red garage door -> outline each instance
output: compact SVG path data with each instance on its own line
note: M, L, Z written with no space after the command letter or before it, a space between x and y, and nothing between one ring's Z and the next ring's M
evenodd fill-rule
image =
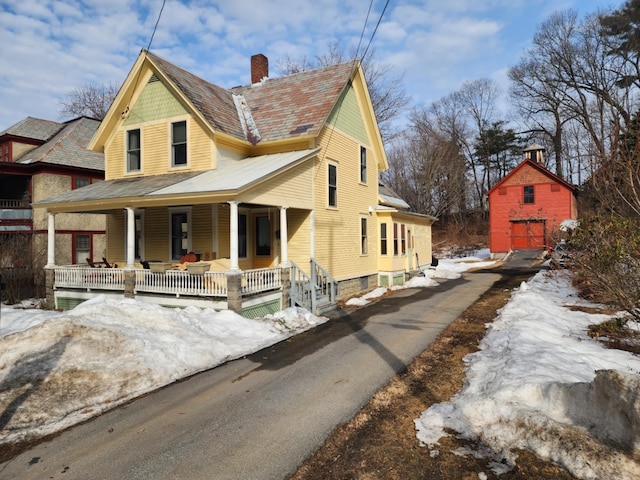
M545 244L544 233L544 222L540 221L528 221L526 222L512 222L512 249L518 250L543 249Z

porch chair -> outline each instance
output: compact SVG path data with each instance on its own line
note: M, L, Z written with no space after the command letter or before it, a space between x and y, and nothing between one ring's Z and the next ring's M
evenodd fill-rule
M116 264L111 265L104 256L103 258L102 256L103 263L106 269L107 268L118 268L118 265Z

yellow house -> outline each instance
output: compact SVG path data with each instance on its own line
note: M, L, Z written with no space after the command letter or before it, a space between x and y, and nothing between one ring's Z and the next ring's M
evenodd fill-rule
M388 164L360 63L351 62L273 79L268 78L268 60L262 54L251 57L251 85L225 89L208 82L143 49L88 147L105 155L105 181L39 202L49 213L50 236L55 230L55 214L67 212L107 213L107 260L119 269L91 273L91 278L56 264L55 247L49 248L48 269L56 306L68 307L90 296L81 282L109 283L113 292L160 303L218 302L215 307L233 309L248 315L258 315L297 303L320 311L323 302L332 307L338 299L373 288L390 272L404 272L419 266L406 260L419 245L424 245L424 264L431 262L430 231L431 217L412 217L379 201L378 176ZM396 255L381 253L380 227L402 223L408 241ZM180 284L179 294L169 287Z

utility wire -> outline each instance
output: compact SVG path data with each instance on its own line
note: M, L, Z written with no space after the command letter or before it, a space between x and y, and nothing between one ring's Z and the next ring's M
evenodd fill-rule
M361 34L357 48L355 52L355 59L357 59L364 36L370 13L372 9L373 3L374 0L371 0L370 3L369 7L362 30Z
M363 61L370 47L374 37L381 22L384 15L389 4L389 0L387 0L378 20L378 21L372 34L370 38L366 48L361 58L361 62Z
M156 22L148 45L147 50L148 52L150 48L154 37L161 17L167 0L163 0L162 6L161 8Z
M154 37L160 20L167 0L163 0L161 8L159 13L151 36L146 50L145 51L145 58L149 51ZM131 101L138 84L141 72L139 69L133 89L131 91L131 95L128 102L124 112L122 112L123 118L128 113Z

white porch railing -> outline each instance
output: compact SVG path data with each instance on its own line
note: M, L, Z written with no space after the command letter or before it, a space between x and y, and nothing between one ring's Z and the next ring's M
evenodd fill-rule
M225 272L206 272L202 275L193 275L186 271L174 270L168 270L164 273L152 272L149 270L136 270L135 290L138 291L176 295L190 295L223 297L227 296L227 281Z
M56 269L54 287L71 288L79 288L109 290L124 290L124 270L117 268L96 268L76 266L60 267Z
M143 292L177 296L227 297L227 272L218 272L208 271L201 275L191 274L187 271L177 270L168 270L164 272L153 272L147 269L135 269L135 292ZM75 265L71 266L56 267L54 288L80 288L90 290L125 290L125 270L120 268L94 268ZM267 291L278 290L282 288L282 269L277 267L241 271L241 291L243 296L249 296Z
M242 295L259 293L265 291L279 289L282 287L282 269L278 267L271 268L267 268L243 271L242 273Z

